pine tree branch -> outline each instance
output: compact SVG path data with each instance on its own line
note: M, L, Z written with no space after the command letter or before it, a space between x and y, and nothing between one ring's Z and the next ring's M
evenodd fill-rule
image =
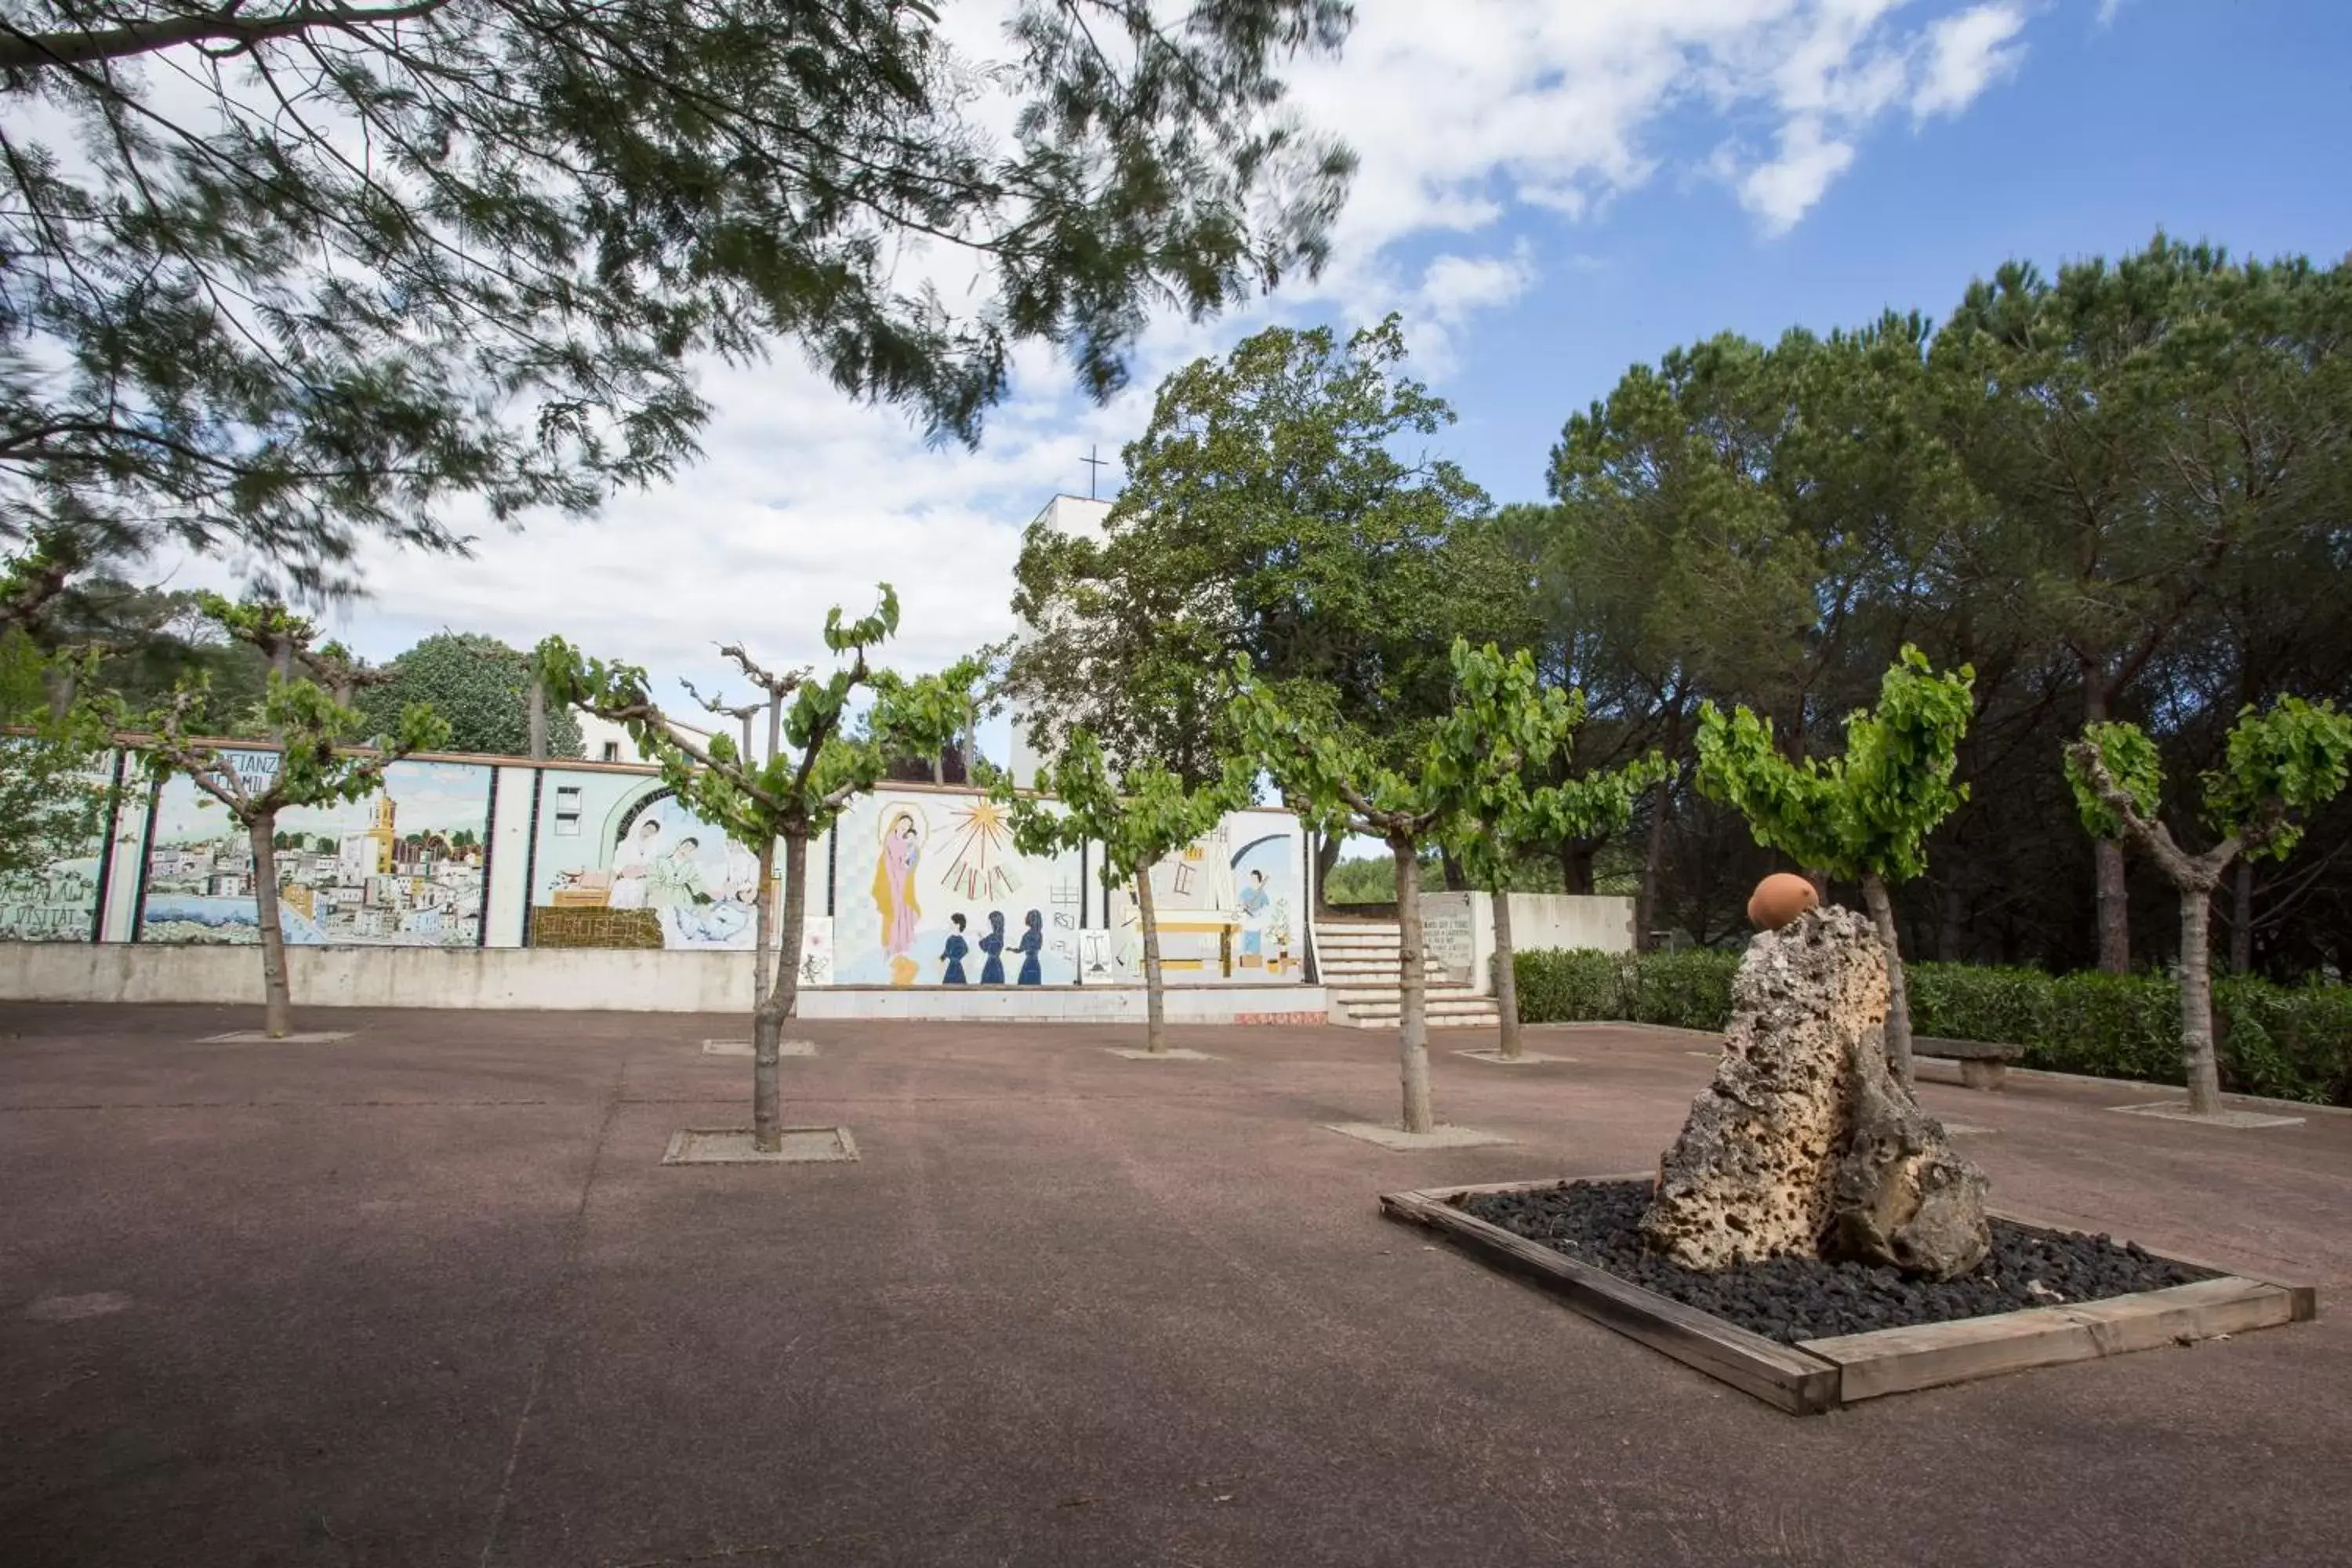
M420 18L444 7L450 0L414 0L409 4L378 9L336 5L306 5L271 16L246 17L233 5L223 11L151 21L131 22L117 27L30 34L0 21L0 69L19 70L127 58L186 44L223 43L234 46L233 52L247 50L263 42L320 27L344 29Z

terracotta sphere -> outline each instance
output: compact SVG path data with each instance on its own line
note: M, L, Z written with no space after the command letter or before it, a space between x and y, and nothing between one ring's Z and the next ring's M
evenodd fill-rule
M1748 903L1747 913L1751 924L1763 931L1779 930L1818 904L1820 899L1812 883L1801 877L1785 872L1769 875L1758 886Z

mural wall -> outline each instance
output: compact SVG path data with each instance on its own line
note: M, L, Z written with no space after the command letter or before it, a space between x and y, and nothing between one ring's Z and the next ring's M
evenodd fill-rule
M1151 873L1165 975L1171 983L1297 981L1303 977L1303 842L1294 818L1283 814L1250 812L1229 815L1211 834L1158 865ZM1139 912L1131 892L1114 893L1108 901L1112 977L1119 982L1140 982L1143 962Z
M833 977L838 984L1000 985L1069 984L1077 982L1082 868L1077 852L1041 859L1019 854L1003 810L978 795L887 792L861 798L840 818L835 865Z
M42 865L0 878L0 942L91 942L94 936L101 863L107 847L103 826L84 843L58 846L60 852ZM113 777L112 753L108 754L106 765L89 775L87 782L95 788L109 788ZM0 746L19 743L0 736Z
M1019 854L1004 813L982 795L892 787L855 801L838 825L838 849L821 837L807 854L807 925L798 967L803 984L997 986L1140 984L1142 942L1133 899L1102 889L1099 849L1038 858ZM756 933L757 859L679 805L656 775L554 767L541 772L529 839L500 840L504 873L527 885L527 912L505 902L489 944L750 952ZM341 807L287 810L277 828L281 913L289 942L315 945L474 946L484 942L492 805L509 834L530 801L531 773L476 763L405 761L393 764L378 795ZM1175 984L1302 981L1304 840L1294 819L1279 812L1239 813L1153 871L1169 979ZM258 940L253 858L244 829L184 776L172 778L149 805L147 786L130 783L117 821L116 898L105 941L247 944ZM99 923L102 836L34 873L0 881L0 941L89 942ZM258 747L226 752L252 787L266 787L278 758Z
M551 770L543 775L535 832L530 889L530 945L750 951L755 943L758 866L753 852L689 812L655 776ZM821 838L809 851L810 909L822 913L824 845Z
M288 809L278 819L276 844L282 928L289 943L472 947L480 942L492 769L485 764L403 762L387 768L383 790L362 801L334 807ZM254 858L245 829L184 776L173 776L158 795L147 853L139 941L160 942L253 943L259 940ZM265 788L279 760L274 752L247 751L226 753L248 784Z

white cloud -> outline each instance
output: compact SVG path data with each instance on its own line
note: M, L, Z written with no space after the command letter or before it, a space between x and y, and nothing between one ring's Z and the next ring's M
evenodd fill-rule
M2113 25L2129 0L2100 0L2095 20L2096 27L2105 28Z
M1820 120L1808 116L1793 121L1783 130L1775 157L1740 174L1738 186L1741 204L1760 219L1769 234L1780 234L1792 227L1819 200L1831 183L1853 163L1856 152L1851 143L1825 136Z
M1439 257L1426 268L1420 291L1422 301L1433 316L1444 322L1459 321L1474 311L1508 304L1519 298L1535 280L1531 247L1523 239L1507 257L1468 258L1451 254Z
M829 605L863 609L879 579L895 583L906 605L896 661L929 667L1010 629L1010 574L1022 528L1055 489L1085 491L1089 445L1111 457L1147 423L1152 385L1169 370L1275 319L1312 312L1355 325L1401 308L1412 321L1418 374L1444 380L1480 318L1520 300L1544 275L1595 267L1596 243L1530 240L1569 221L1601 230L1615 200L1666 172L1715 175L1767 236L1802 221L1890 119L1957 113L2018 63L2022 5L1949 0L1358 0L1359 26L1342 58L1294 70L1293 100L1302 118L1347 140L1361 167L1325 278L1216 323L1155 321L1136 354L1134 387L1103 409L1071 395L1067 369L1034 349L1021 356L1013 400L994 413L982 450L927 449L901 414L848 405L787 345L766 366L709 369L703 389L715 408L703 459L661 491L619 497L594 521L535 521L522 535L488 531L470 562L375 552L367 564L373 593L337 629L378 658L443 626L489 631L520 645L558 630L592 651L704 680L719 674L711 645L738 637L779 662L819 658L818 629ZM1003 0L942 6L961 47L982 56L1001 47ZM901 255L902 282L969 266L969 259L911 245Z
M2023 46L2015 41L2027 21L2021 5L2002 2L1979 5L1936 23L1929 30L1927 55L1919 87L1912 100L1913 112L1920 118L1960 113L1992 82L2014 71L2022 60Z

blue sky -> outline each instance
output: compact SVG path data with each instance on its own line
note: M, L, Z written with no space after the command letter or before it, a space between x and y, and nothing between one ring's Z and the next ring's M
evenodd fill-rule
M1957 118L1889 125L1863 142L1851 167L1787 234L1760 235L1727 190L1656 179L1583 224L1523 214L1511 226L1535 247L1545 278L1511 307L1479 317L1459 343L1464 370L1444 386L1462 415L1454 452L1499 500L1539 497L1548 449L1566 414L1605 393L1627 365L1722 330L1769 340L1795 323L1819 329L1865 321L1885 306L1946 315L1970 279L2015 257L2043 266L2141 247L2158 230L2262 256L2294 251L2330 260L2352 251L2352 185L2342 161L2352 142L2352 5L2321 0L2129 0L2102 26L2096 0L2042 6L2027 22L2024 59ZM1570 256L1585 258L1586 272L1557 265Z
M1709 333L1861 323L1888 306L1945 314L1971 279L2016 256L2044 265L2141 247L2158 228L2246 252L2337 258L2352 247L2352 200L2339 165L2352 137L2352 5L2293 0L1358 0L1359 30L1343 55L1295 71L1293 102L1358 148L1362 168L1327 274L1212 324L1155 321L1137 353L1135 386L1106 407L1072 396L1066 370L1033 352L978 452L926 449L899 413L846 405L786 346L765 366L708 369L703 387L716 407L701 462L663 490L620 498L595 521L534 521L519 537L489 532L471 563L380 553L370 564L375 597L336 616L337 629L378 659L443 626L491 632L525 647L551 630L668 676L716 677L712 643L740 637L777 661L815 657L825 606L870 604L876 580L893 581L908 606L897 659L928 668L1012 628L1007 603L1020 531L1055 489L1084 491L1089 443L1111 455L1145 427L1151 388L1167 371L1273 321L1355 324L1402 309L1413 330L1417 365L1463 416L1441 444L1501 501L1539 497L1549 448L1567 415L1606 393L1627 365ZM1002 6L956 0L948 24L975 57L996 46ZM956 293L955 258L916 258Z

